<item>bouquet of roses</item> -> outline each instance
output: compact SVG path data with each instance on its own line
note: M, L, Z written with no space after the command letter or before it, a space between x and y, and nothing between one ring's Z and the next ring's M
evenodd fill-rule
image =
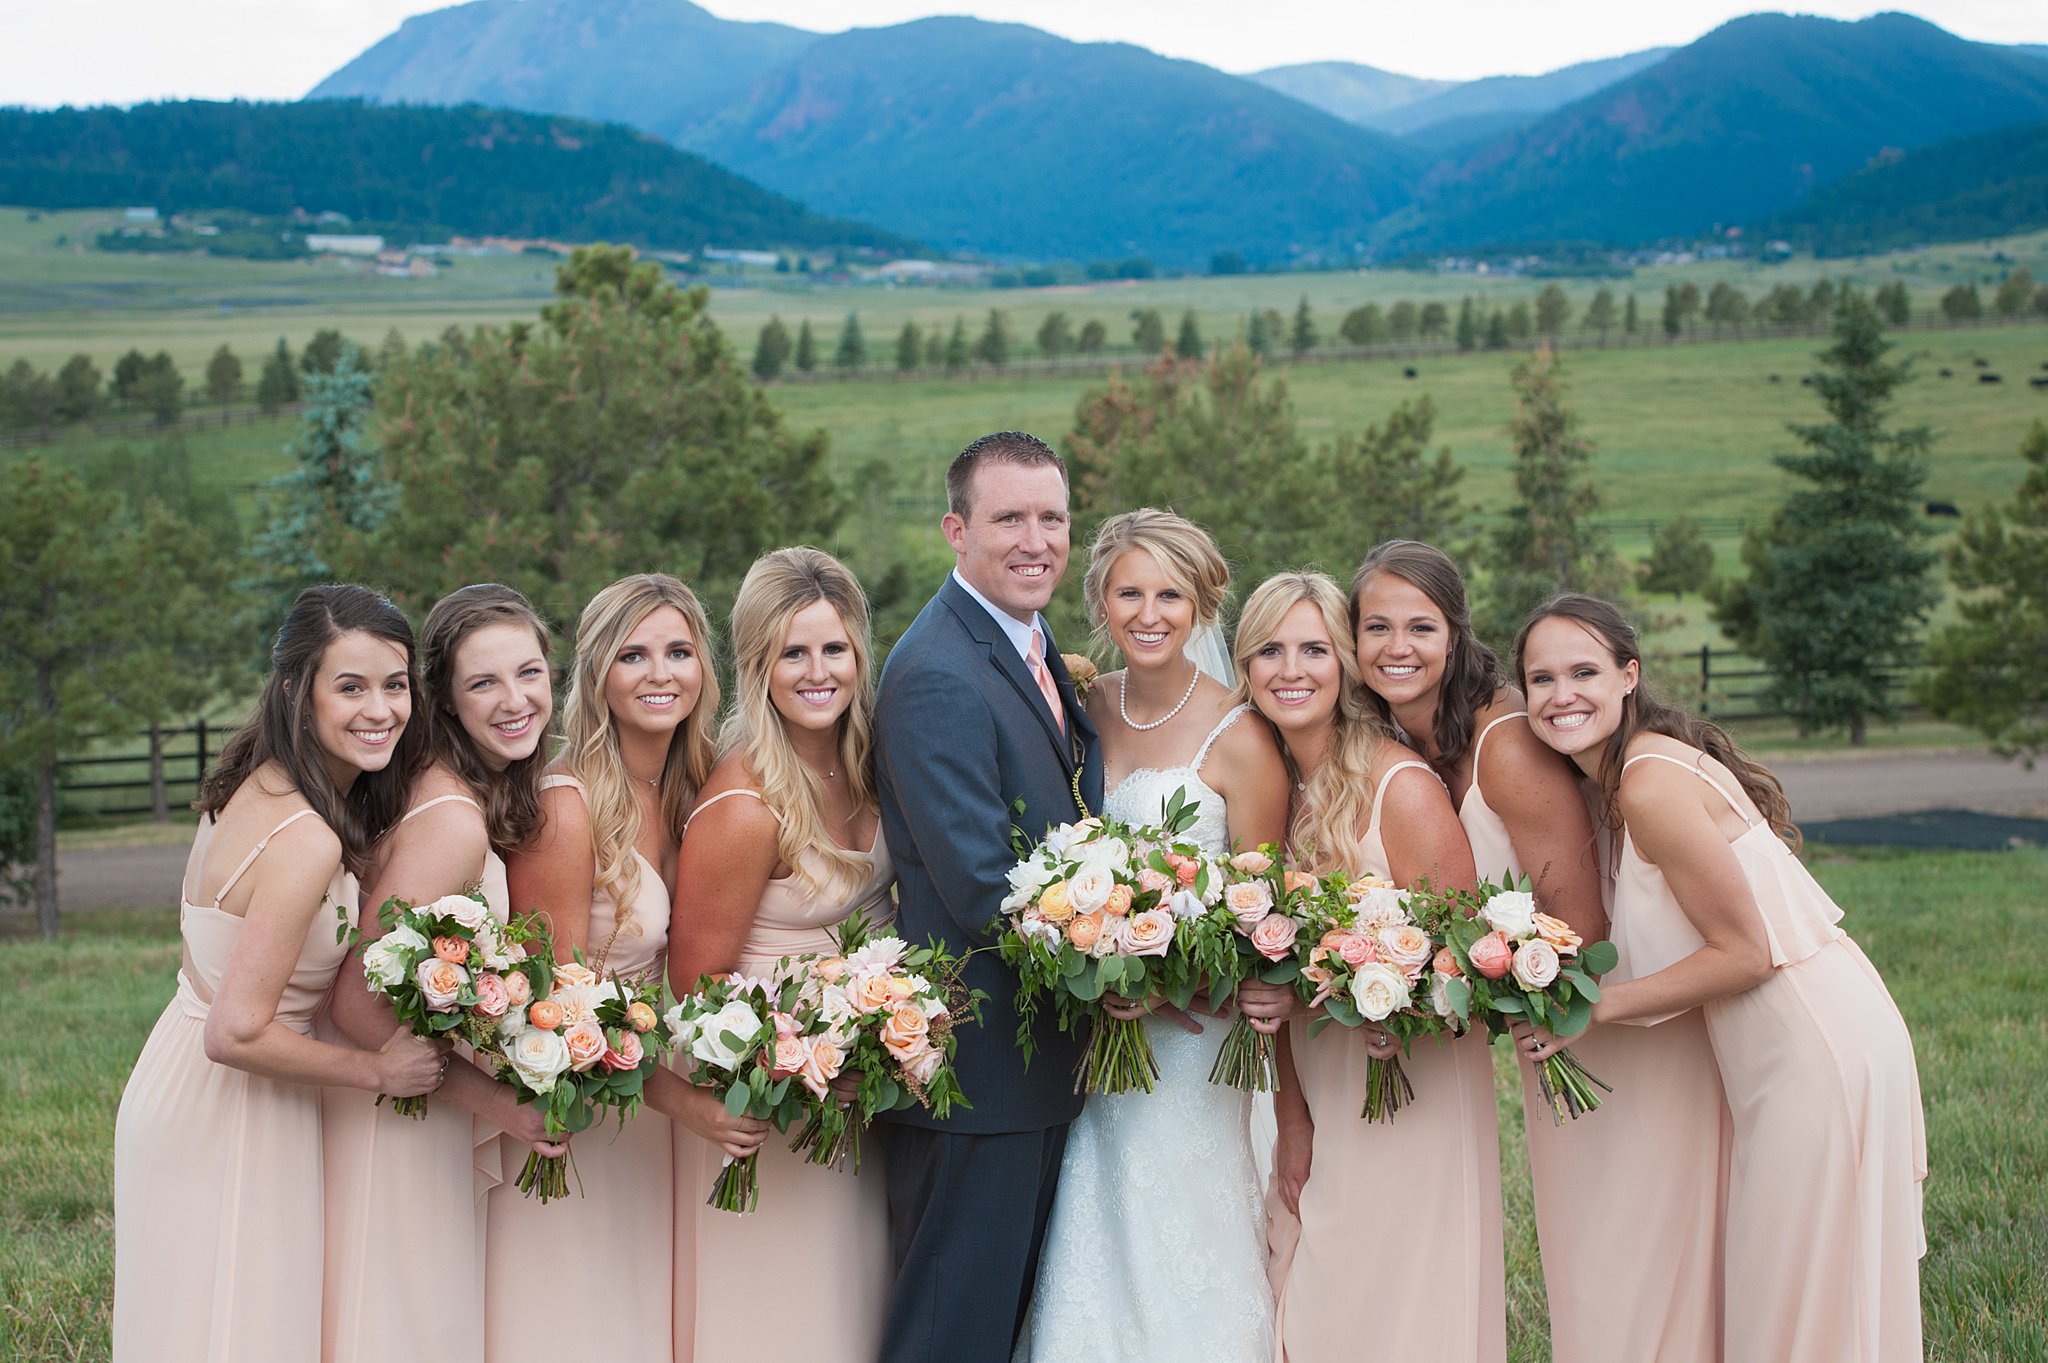
M502 925L478 894L456 894L419 907L394 895L377 910L384 933L363 949L363 970L368 989L388 1000L398 1020L418 1036L431 1040L463 1041L475 1048L488 1049L498 1026L517 996L522 1001L547 983L546 967L525 957L525 944L544 934L532 919L517 926ZM394 1113L423 1119L427 1110L427 1095L392 1099Z
M876 1115L919 1104L944 1119L955 1105L968 1106L951 1063L958 1042L952 1033L961 1009L977 1018L982 994L960 984L963 961L935 944L915 948L896 935L875 936L864 914L855 913L834 933L837 955L803 957L786 964L800 980L796 1016L815 1016L826 1030L803 1039L808 1053L798 1078L811 1097L806 1121L791 1146L819 1166L837 1166L850 1156L857 1172L860 1163L859 1136ZM830 1080L848 1065L860 1075L851 1110L830 1098Z
M520 1101L541 1105L549 1136L570 1135L588 1128L605 1108L615 1112L621 1125L640 1106L648 1077L666 1048L665 1038L658 1032L659 980L635 980L613 974L601 977L580 961L554 965L551 945L529 957L526 965L544 968L529 999L521 996L501 1017L489 1048L499 1081L513 1086ZM568 1195L567 1156L545 1156L531 1150L517 1182L522 1191L546 1201Z
M1229 971L1236 952L1214 932L1201 937L1189 926L1222 899L1222 866L1193 845L1175 841L1200 814L1182 790L1168 801L1164 826L1137 828L1095 816L1053 828L1036 847L1021 850L995 930L1001 957L1020 972L1018 1043L1028 1063L1033 1050L1031 1031L1041 997L1051 995L1062 1029L1073 1032L1086 1020L1094 1023L1093 1038L1076 1077L1077 1092L1151 1091L1159 1072L1142 1018L1118 1019L1100 1006L1107 993L1137 1004L1155 993L1184 1008L1207 975Z
M819 1011L798 1003L805 983L799 971L771 981L734 973L721 977L703 976L696 991L683 997L666 1014L666 1034L682 1056L681 1074L691 1083L719 1091L729 1114L769 1120L782 1132L815 1101L820 1101L852 1048L833 1039ZM717 1209L741 1213L755 1209L759 1193L757 1154L739 1160L727 1159L707 1201Z
M1537 911L1526 881L1505 876L1498 885L1482 882L1476 891L1445 898L1431 906L1428 921L1445 946L1437 957L1435 989L1439 1011L1462 1020L1478 1017L1495 1035L1507 1033L1514 1022L1531 1022L1560 1037L1574 1036L1587 1026L1600 991L1594 977L1613 968L1619 958L1615 946L1605 941L1585 945L1565 922ZM1538 1088L1552 1109L1554 1125L1596 1109L1610 1087L1585 1069L1567 1047L1538 1066Z
M1424 884L1403 891L1381 877L1370 876L1353 881L1333 876L1297 910L1303 928L1299 939L1297 992L1319 1016L1310 1021L1311 1034L1332 1021L1351 1028L1369 1024L1397 1039L1405 1052L1414 1041L1444 1031L1446 1019L1419 1006L1415 991L1438 948L1417 917L1435 897ZM1385 1123L1415 1095L1398 1055L1368 1060L1362 1118Z
M1212 1003L1245 979L1256 978L1275 984L1293 984L1300 971L1295 955L1300 925L1295 915L1301 904L1321 889L1315 877L1285 864L1279 844L1269 843L1258 849L1236 853L1223 864L1224 891L1220 902L1197 923L1197 934L1218 934L1229 964L1211 979ZM1258 1031L1240 1014L1226 1036L1210 1076L1212 1082L1252 1091L1270 1091L1278 1086L1274 1036Z

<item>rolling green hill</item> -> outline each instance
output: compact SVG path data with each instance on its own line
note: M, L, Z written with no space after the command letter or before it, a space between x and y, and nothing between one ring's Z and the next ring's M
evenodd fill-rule
M1796 209L1758 228L1761 234L1788 239L1831 256L1865 253L1918 243L1989 238L2048 227L2048 121L1944 142L1879 162L1823 189Z
M0 203L54 209L134 203L171 211L231 209L266 216L327 212L406 230L420 240L455 233L623 241L656 248L693 249L709 244L756 246L862 246L897 252L914 249L914 243L863 224L827 219L695 156L622 126L481 108L388 107L339 100L280 104L189 102L42 112L0 108Z

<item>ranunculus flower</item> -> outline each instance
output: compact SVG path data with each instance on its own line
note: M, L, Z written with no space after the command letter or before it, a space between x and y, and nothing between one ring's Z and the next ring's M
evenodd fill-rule
M602 1028L594 1019L570 1023L561 1034L571 1059L571 1068L577 1072L587 1071L599 1063L609 1048Z
M485 1017L495 1019L505 1015L510 1004L503 977L495 973L485 972L478 976L476 982L477 1001L475 1011Z
M653 1007L643 1000L636 1000L628 1006L625 1015L627 1023L635 1032L644 1034L651 1031L656 1025L658 1020Z
M1270 870L1273 864L1271 857L1258 850L1248 850L1229 857L1229 864L1235 869L1248 875L1261 875Z
M798 1073L802 1067L806 1056L806 1049L801 1037L791 1034L778 1034L772 1047L765 1052L763 1058L769 1069L771 1078L779 1079Z
M1453 978L1460 978L1464 975L1455 953L1450 947L1444 947L1437 950L1432 961L1432 968L1437 974Z
M1582 938L1565 922L1550 915L1538 912L1533 917L1533 925L1540 938L1552 946L1561 957L1576 954L1582 943Z
M1400 967L1417 969L1430 960L1433 953L1433 945L1427 933L1416 924L1406 923L1382 928L1377 936L1384 958Z
M1163 872L1149 866L1138 870L1136 877L1141 892L1156 894L1163 896L1169 893L1176 884L1175 879Z
M1154 908L1131 916L1124 923L1121 948L1128 955L1157 957L1166 955L1173 941L1174 919L1170 912Z
M1088 953L1096 946L1106 915L1098 914L1076 914L1065 924L1066 940L1079 952Z
M1336 947L1337 952L1346 964L1355 968L1381 959L1381 953L1377 940L1362 932L1354 931L1343 935Z
M604 1065L615 1071L628 1071L636 1068L643 1062L645 1051L639 1033L630 1029L622 1029L613 1037L608 1037L609 1045L603 1057Z
M591 986L597 983L598 978L595 972L580 962L572 962L566 964L558 965L555 971L556 986L558 990L564 987Z
M1317 877L1299 870L1290 868L1284 872L1283 882L1285 891L1290 893L1300 890L1314 891L1318 884Z
M935 1046L903 1062L903 1068L908 1078L920 1086L929 1084L945 1060L944 1052Z
M509 1003L513 1006L522 1008L532 1000L532 983L525 973L516 971L504 976L505 986Z
M436 935L432 940L432 949L435 956L440 960L459 965L466 964L470 953L470 943L464 939L440 935Z
M453 1011L457 1006L464 985L468 983L469 975L463 966L434 957L420 962L415 968L414 977L429 1010L439 1012Z
M1386 962L1374 961L1361 966L1353 976L1351 987L1353 1001L1361 1014L1369 1021L1380 1022L1395 1012L1409 1007L1412 1000L1412 990L1409 982L1398 969Z
M871 973L856 976L847 984L847 994L849 1002L856 1011L863 1014L872 1013L891 1006L895 997L889 986L889 977L882 973Z
M1531 893L1520 891L1503 891L1492 895L1481 910L1481 916L1491 928L1506 934L1509 938L1519 940L1534 935L1535 901Z
M1091 913L1104 908L1115 885L1114 877L1108 867L1098 864L1083 865L1067 882L1068 894L1077 913Z
M1505 932L1495 931L1481 937L1472 945L1467 954L1474 969L1482 976L1490 980L1499 979L1508 973L1513 964L1513 948Z
M466 894L442 896L427 907L426 912L430 917L451 919L466 929L476 931L490 915L488 906L473 896Z
M1515 979L1526 988L1536 991L1545 988L1557 978L1561 963L1556 949L1539 937L1522 943L1514 953L1512 969Z
M1279 913L1270 913L1252 928L1249 938L1254 949L1270 960L1277 961L1284 959L1291 953L1298 933L1298 927L1291 918Z
M569 1068L569 1053L562 1037L553 1031L537 1029L521 1033L507 1050L506 1059L525 1085L536 1093L546 1094L552 1091L560 1075Z
M1131 887L1118 883L1112 889L1103 907L1108 914L1115 917L1122 917L1128 914L1134 897Z
M881 1038L885 1047L900 1061L906 1060L919 1053L928 1045L929 1023L922 1010L906 1004L893 1010L881 1031Z
M1226 906L1241 929L1248 929L1271 913L1273 906L1271 886L1262 880L1231 883L1225 890L1224 899Z
M1062 880L1048 885L1040 895L1037 906L1040 913L1047 921L1057 925L1065 923L1073 917L1076 911L1070 892L1069 882Z
M1166 862L1180 884L1185 887L1195 883L1201 868L1199 860L1177 853L1169 852L1165 854Z
M700 1018L698 1033L691 1042L691 1053L696 1059L730 1072L738 1066L741 1057L762 1027L762 1021L749 1004L739 998L728 1001L716 1013ZM728 1032L738 1041L737 1047L726 1040Z
M824 1098L829 1089L830 1081L840 1073L845 1059L844 1053L827 1038L821 1036L810 1038L805 1044L805 1060L799 1072L802 1084L816 1097Z
M1102 958L1122 951L1129 919L1109 917L1105 912L1093 915L1101 920L1097 936L1088 953L1091 957Z

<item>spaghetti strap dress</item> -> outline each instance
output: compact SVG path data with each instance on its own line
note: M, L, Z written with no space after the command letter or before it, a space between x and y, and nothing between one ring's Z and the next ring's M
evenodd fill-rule
M1733 775L1703 752L1690 763L1661 753L1642 753L1625 762L1664 761L1705 780L1749 826L1730 844L1762 918L1775 969L1763 983L1702 1007L1733 1122L1725 1233L1724 1357L1749 1363L1903 1363L1923 1357L1918 1262L1925 1250L1921 1194L1927 1168L1921 1097L1910 1034L1880 977L1859 948L1838 926L1842 912L1756 810L1733 793ZM1641 857L1624 831L1612 913L1616 934L1638 977L1669 966L1704 945L1656 866Z
M1692 1010L1652 1027L1593 1027L1572 1042L1572 1051L1590 1072L1613 1088L1596 1111L1559 1124L1538 1091L1532 1067L1517 1061L1554 1363L1716 1363L1721 1357L1721 1222L1728 1118L1721 1083L1701 1012ZM1458 813L1482 879L1524 874L1506 825L1487 801L1481 783L1483 747L1494 727L1528 720L1524 711L1493 719L1475 742L1472 779ZM1614 1299L1618 1282L1634 1284L1625 1307ZM1626 959L1607 977L1610 982L1631 978Z
M1290 1022L1293 1060L1314 1124L1312 1162L1297 1218L1269 1191L1269 1269L1276 1297L1278 1354L1283 1363L1353 1363L1360 1358L1427 1359L1435 1363L1502 1363L1506 1355L1506 1309L1498 1127L1491 1052L1483 1033L1417 1043L1402 1061L1415 1095L1387 1124L1361 1118L1368 1058L1363 1030L1331 1025L1310 1039L1304 1021ZM1425 763L1397 763L1382 776L1352 870L1388 878L1390 864L1379 827L1387 786L1407 768L1437 780ZM1370 1298L1370 1328L1362 1328L1354 1309Z
M621 1126L609 1116L572 1138L569 1196L545 1204L521 1192L514 1181L530 1147L500 1135L505 1181L488 1192L485 1310L486 1357L493 1363L561 1363L565 1348L576 1357L639 1359L671 1336L674 1208L672 1158L668 1120L642 1109ZM587 959L601 973L659 979L665 966L670 912L669 892L657 869L636 851L640 872L637 892L627 914L609 893L593 891ZM560 1310L573 1313L573 1346L549 1318ZM556 773L542 779L541 789L565 786L584 791L577 779Z
M326 1249L322 1338L324 1363L380 1363L418 1348L421 1340L432 1339L441 1363L484 1363L484 1195L499 1179L498 1131L446 1099L430 1096L424 1118L407 1119L362 1090L334 1087L322 1090ZM503 860L493 851L486 851L479 887L492 914L506 922L509 902ZM482 809L468 796L446 793L408 809L400 823L443 805L467 806L482 826ZM322 1015L322 1035L339 1036ZM450 1288L466 1281L473 1289L459 1294Z
M255 845L208 903L194 902L190 886L201 873L217 825L210 816L201 822L189 857L179 904L180 929L189 964L136 1062L121 1099L115 1130L115 1293L111 1339L115 1363L315 1363L321 1353L322 1201L320 1095L315 1087L274 1080L216 1063L204 1054L203 1027L244 921L219 905L282 829L315 812L307 808L286 819ZM336 939L337 916L345 921L357 899L356 879L339 869L327 887L279 1001L276 1020L308 1036L347 952Z
M756 1211L740 1215L714 1209L706 1201L725 1159L715 1147L679 1123L673 1125L676 1215L674 1357L677 1363L714 1363L743 1359L761 1363L872 1363L883 1354L882 1330L893 1272L881 1141L863 1141L860 1169L819 1167L788 1149L789 1137L771 1133L757 1156L761 1194ZM773 972L780 958L836 950L828 931L859 911L883 933L893 921L894 866L879 828L858 881L833 881L823 855L807 848L800 867L813 878L794 874L769 881L736 966L741 972L762 978ZM761 798L754 790L734 788L706 800L697 813L727 797ZM791 1309L790 1284L798 1285L801 1309Z

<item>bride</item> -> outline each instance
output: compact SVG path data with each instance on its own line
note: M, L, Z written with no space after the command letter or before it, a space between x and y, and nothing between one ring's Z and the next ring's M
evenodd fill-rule
M1250 1137L1251 1094L1208 1082L1227 1022L1189 1015L1154 1000L1147 1023L1161 1077L1155 1092L1090 1096L1068 1139L1019 1363L1210 1359L1220 1363L1265 1363L1273 1357L1273 1302L1265 1271L1264 1212ZM1229 585L1229 569L1208 532L1170 512L1147 508L1115 516L1103 525L1092 546L1083 592L1098 638L1121 652L1126 666L1097 680L1086 703L1102 739L1107 815L1136 824L1161 822L1167 799L1182 788L1200 804L1200 819L1185 836L1213 854L1283 839L1287 816L1286 772L1270 728L1249 706L1232 704L1232 686L1198 668L1193 656L1214 628Z

